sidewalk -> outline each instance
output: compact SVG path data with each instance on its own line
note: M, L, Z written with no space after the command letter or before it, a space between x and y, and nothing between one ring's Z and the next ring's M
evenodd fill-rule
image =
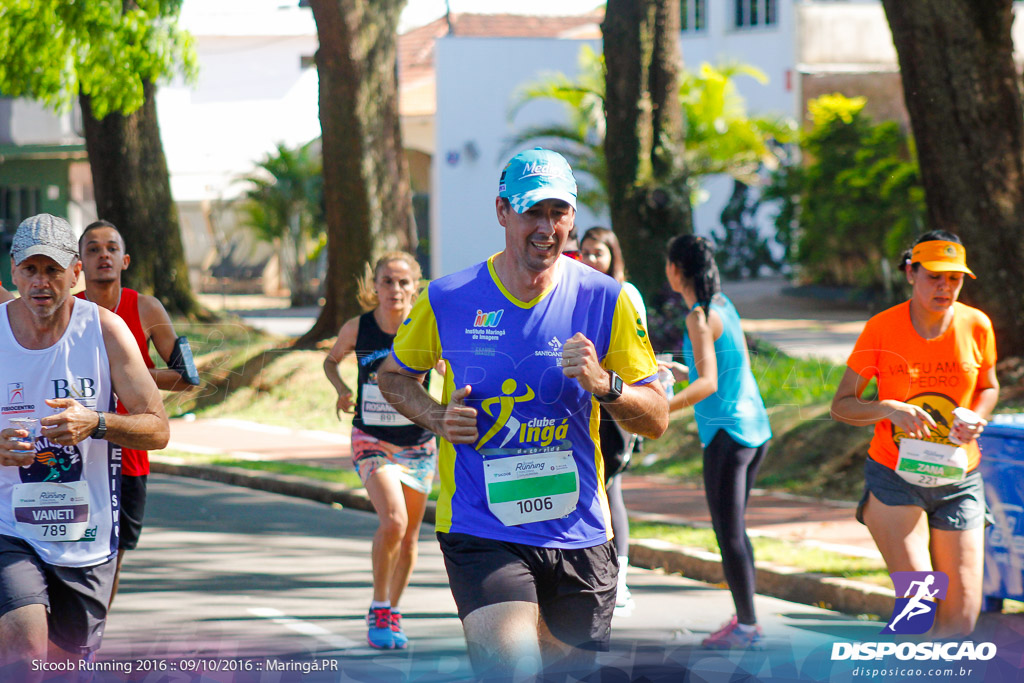
M348 436L340 432L297 430L230 419L196 420L173 419L171 423L171 441L167 449L204 454L225 453L239 459L282 460L328 468L352 469ZM854 520L852 503L826 501L755 490L752 494L747 517L750 530L754 534L807 543L856 556L880 557L866 528ZM702 487L679 484L662 477L627 473L623 479L623 497L632 516L645 521L709 527L711 523Z
M298 430L227 419L171 419L171 441L167 449L202 454L225 454L237 459L281 460L327 468L352 469L348 437L340 432ZM774 537L860 557L880 557L865 527L855 521L853 505L756 490L752 494L747 516L750 534ZM806 574L759 564L758 571L759 592L811 604L823 603L848 612L882 614L891 609L892 596L882 589L839 579ZM632 520L710 527L710 520L702 487L682 485L663 477L626 474L623 480L624 498ZM300 478L226 468L181 465L161 458L158 452L154 457L154 471L210 479L368 510L372 509L363 490L350 491L339 485L320 484ZM722 582L719 558L711 553L693 549L684 549L659 542L633 539L630 556L636 566L660 567L715 584Z

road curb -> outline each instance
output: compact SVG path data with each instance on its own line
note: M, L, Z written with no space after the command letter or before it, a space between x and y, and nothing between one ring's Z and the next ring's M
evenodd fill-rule
M877 586L766 563L758 563L756 579L758 593L853 614L871 614L884 616L892 613L895 601L889 591ZM373 512L372 504L364 492L350 489L341 484L314 481L300 476L268 473L223 466L186 464L167 461L151 456L151 470L156 473L187 477L245 487L347 508ZM643 539L630 542L630 564L638 567L676 572L700 581L718 584L724 581L720 556L700 549L688 548L653 539ZM428 501L423 521L434 525L436 510L435 502Z

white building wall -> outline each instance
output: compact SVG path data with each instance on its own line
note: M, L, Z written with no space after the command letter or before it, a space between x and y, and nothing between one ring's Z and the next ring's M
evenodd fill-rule
M496 218L494 205L500 173L505 163L518 150L506 151L507 141L515 132L528 126L566 119L561 106L547 102L534 102L523 108L512 122L508 120L517 87L536 80L545 73L562 72L573 78L578 71L578 54L584 44L600 49L597 42L556 39L445 37L438 41L436 51L437 94L436 145L433 160L433 192L431 212L432 274L436 277L453 272L485 259L504 248L504 233ZM583 207L578 207L577 224L580 233L595 224L607 224L607 217L596 217Z
M179 24L193 34L200 68L197 83L185 84L181 77L157 90L157 104L163 144L169 168L172 194L178 207L187 261L195 278L223 255L217 253L233 243L236 258L249 258L254 250L268 250L267 245L255 245L248 234L240 234L230 203L248 188L241 180L280 143L293 147L320 137L318 77L314 64L303 65L303 58L312 58L319 45L311 10L275 0L186 0Z
M799 18L798 61L803 65L861 65L868 67L880 65L890 66L897 64L897 56L884 10L880 2L862 2L846 4L817 2L798 5Z
M11 143L19 145L32 145L73 144L81 142L80 131L75 131L75 122L80 120L77 102L73 102L68 111L57 113L51 108L39 101L24 99L13 99L10 104L10 131Z
M192 87L179 80L158 90L157 101L162 137L170 171L173 195L179 203L233 197L242 190L237 178L249 171L281 142L291 146L308 142L321 134L318 113L318 80L315 67L301 68L302 56L311 56L318 47L314 33L307 36L197 36L197 50L201 66L198 82Z
M799 62L807 65L828 64L870 65L874 64L897 65L897 55L892 42L891 33L881 0L847 0L841 3L834 0L794 0L798 12ZM1024 61L1024 2L1016 0L1012 33L1015 55L1018 61Z
M704 31L683 33L681 41L684 64L689 69L695 69L705 62L713 64L739 62L754 65L764 72L769 79L766 86L750 78L742 77L736 80L737 87L746 100L750 111L761 113L773 112L790 116L794 115L799 102L794 69L797 59L795 39L797 22L796 7L793 2L780 1L777 7L777 25L748 28L735 28L733 1L707 0L707 22Z

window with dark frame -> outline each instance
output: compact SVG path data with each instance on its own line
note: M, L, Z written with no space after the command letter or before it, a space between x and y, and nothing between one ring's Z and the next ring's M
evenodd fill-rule
M13 233L16 228L24 219L39 213L42 205L42 189L38 187L10 186L0 186L0 232L4 231Z
M681 31L685 33L690 33L704 31L706 27L706 0L680 0Z
M777 0L735 0L735 27L739 29L763 26L771 26L777 24L778 18L778 5Z

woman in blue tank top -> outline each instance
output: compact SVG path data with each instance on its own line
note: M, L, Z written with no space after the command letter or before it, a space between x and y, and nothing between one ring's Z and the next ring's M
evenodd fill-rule
M750 491L771 437L767 413L752 372L746 342L735 307L722 293L712 245L705 238L682 234L670 241L665 273L673 290L682 295L689 309L683 345L683 363L661 363L672 371L677 381L689 381L687 388L670 398L670 411L692 406L703 446L703 471L706 497L722 557L723 569L737 612L724 627L704 640L703 646L710 649L761 648L762 640L753 605L755 571L753 551L745 526L745 513Z

